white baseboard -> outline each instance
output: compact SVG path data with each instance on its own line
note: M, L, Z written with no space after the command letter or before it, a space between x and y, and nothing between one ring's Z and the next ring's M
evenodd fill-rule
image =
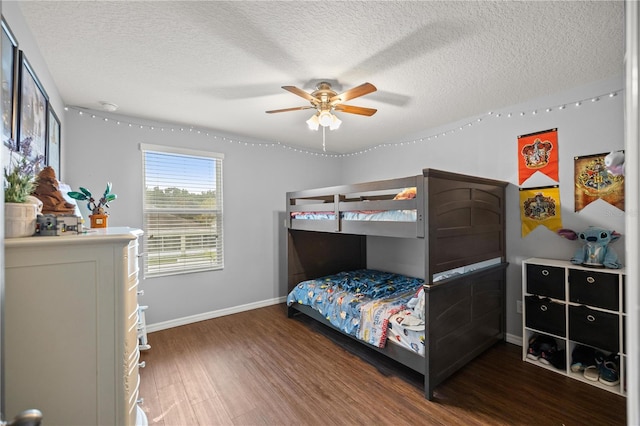
M509 343L514 344L519 346L523 346L523 340L522 336L515 335L507 333L506 332L506 336L505 340Z
M266 300L224 309L213 311L163 322L151 324L147 324L146 329L148 333L162 330L220 317L273 305L286 302L286 295L282 297ZM505 340L509 343L522 346L523 340L521 336L506 333Z
M148 333L162 330L193 323L233 314L282 303L286 302L286 296L278 298L256 302L229 308L204 313L172 320L153 324L147 324L146 329Z

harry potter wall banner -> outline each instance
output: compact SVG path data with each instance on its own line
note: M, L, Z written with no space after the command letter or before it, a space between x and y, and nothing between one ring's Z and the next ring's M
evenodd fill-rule
M546 226L550 230L555 232L562 228L562 222L560 204L560 194L558 185L554 186L520 189L520 204L522 228L522 237L524 237L540 225Z
M555 181L559 181L558 172L558 144L557 129L551 129L526 135L518 136L518 146L519 158L518 165L520 185L537 171L539 171Z
M624 174L616 175L609 173L605 166L605 157L609 154L607 153L577 157L574 158L575 203L575 212L580 211L589 204L597 199L601 199L624 211Z

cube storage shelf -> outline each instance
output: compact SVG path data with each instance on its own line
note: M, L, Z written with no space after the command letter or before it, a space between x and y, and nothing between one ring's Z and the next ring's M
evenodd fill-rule
M522 270L523 278L523 360L558 373L620 395L626 396L626 379L625 375L626 353L624 334L625 326L625 269L612 269L585 267L560 260L531 258L524 261ZM583 372L571 372L572 352L578 344L593 348L606 355L618 354L620 358L619 374L621 383L612 386L603 382L590 380L584 377ZM555 339L559 351L564 349L566 358L566 368L562 369L527 358L529 339L535 335L545 335Z

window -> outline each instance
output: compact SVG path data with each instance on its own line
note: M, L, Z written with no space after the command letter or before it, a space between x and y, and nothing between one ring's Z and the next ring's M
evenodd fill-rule
M141 144L144 178L143 186L144 272L146 278L194 272L223 269L223 259L222 154L197 151L161 146Z

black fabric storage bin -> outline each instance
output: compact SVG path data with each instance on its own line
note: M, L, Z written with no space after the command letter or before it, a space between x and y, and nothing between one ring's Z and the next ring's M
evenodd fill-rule
M598 307L615 311L619 310L619 278L617 274L605 273L586 270L579 270L569 269L569 300L572 302Z
M566 337L566 326L565 305L554 302L547 298L540 298L536 296L525 296L526 320L526 327L553 334L562 337Z
M619 337L619 319L618 315L606 312L591 309L585 306L575 306L571 305L569 308L569 324L570 334L569 339L580 343L613 352L617 352L620 346Z
M563 268L546 266L546 265L527 264L526 267L527 292L531 294L552 297L550 298L565 300L565 269Z

